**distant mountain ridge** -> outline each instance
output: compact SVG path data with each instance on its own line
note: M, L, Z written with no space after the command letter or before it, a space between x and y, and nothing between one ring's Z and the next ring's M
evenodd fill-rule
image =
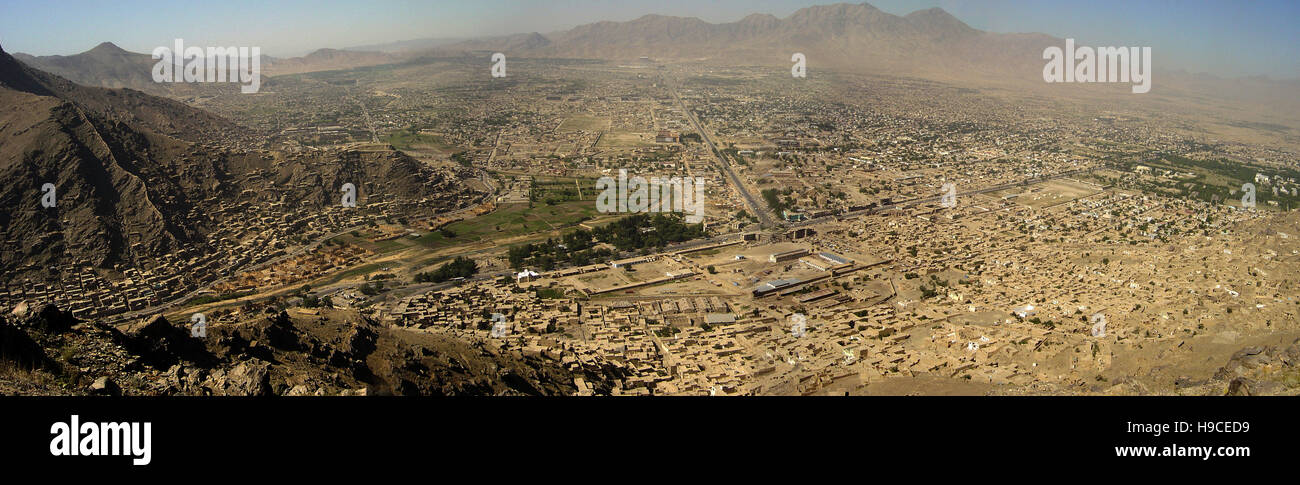
M110 42L104 42L89 50L78 54L67 56L35 56L19 53L12 55L16 59L41 70L55 74L83 85L110 88L129 88L139 90L147 90L153 87L151 69L155 62L150 55L129 52Z
M768 14L754 13L734 22L714 24L692 17L648 15L627 22L601 21L550 34L534 32L472 40L426 39L368 46L376 51L321 49L299 58L262 57L262 70L268 76L351 68L398 62L418 55L463 55L470 52L491 51L529 57L587 58L613 60L647 57L670 60L708 60L721 63L760 64L788 63L792 52L806 53L811 68L880 68L899 72L936 73L956 67L981 72L1004 72L1011 69L1021 76L1041 69L1041 49L1062 42L1044 34L998 34L976 30L940 8L922 9L903 16L891 15L869 4L839 4L805 7L782 19ZM129 52L107 42L86 52L70 56L17 56L23 62L82 84L106 87L126 87L164 95L178 87L153 84L150 69L155 62L149 55Z
M421 51L462 42L469 40L465 38L422 38L402 41L363 45L344 48L343 50L350 51L396 53L402 53L416 51Z
M434 48L443 53L493 51L530 57L592 58L613 60L646 57L659 60L705 60L718 63L749 64L789 64L792 53L805 53L810 68L859 69L887 69L895 73L939 74L956 69L1001 75L1013 70L1020 77L1040 72L1042 49L1064 42L1044 34L1001 34L976 30L940 8L922 9L903 16L892 15L869 4L839 4L805 7L784 18L754 13L734 22L713 24L694 17L647 15L625 22L601 21L546 35L534 33L475 40Z
M1066 40L1039 33L992 33L973 28L939 7L919 10L901 16L887 13L869 4L837 4L806 7L783 18L756 12L733 22L711 23L697 18L647 15L625 22L600 21L546 34L534 32L454 42L447 39L424 39L371 46L380 51L322 49L298 58L261 57L264 76L342 69L452 57L482 58L485 63L490 53L502 52L511 58L574 58L621 62L645 57L657 61L790 68L792 53L805 54L808 72L814 76L819 70L919 78L956 85L1070 96L1104 91L1111 86L1049 84L1042 81L1044 48L1063 46ZM110 44L73 56L17 57L24 62L83 84L110 87L127 87L179 99L193 99L223 88L204 84L153 84L149 70L153 63L148 55L125 52ZM1212 81L1203 76L1168 70L1159 59L1155 60L1155 90L1166 93L1195 91L1197 96L1228 97L1253 102L1252 109L1286 112L1293 106L1298 80L1225 79ZM265 88L274 92L274 80L263 79Z
M68 56L35 56L19 53L12 54L14 58L30 66L62 77L82 85L109 88L128 88L159 95L185 94L199 87L182 83L154 83L152 71L157 62L150 54L130 52L110 42L104 42L85 52ZM280 58L262 55L259 61L263 76L285 75L326 70L345 69L396 62L402 59L392 54L331 49L319 49L301 57Z

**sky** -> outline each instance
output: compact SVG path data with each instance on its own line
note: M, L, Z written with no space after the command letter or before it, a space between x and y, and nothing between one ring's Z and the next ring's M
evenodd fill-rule
M178 37L195 46L260 46L264 54L281 57L302 55L319 48L340 48L422 38L472 38L528 32L553 32L601 20L626 21L648 14L696 17L715 23L736 21L751 13L769 13L783 18L803 7L834 1L782 0L229 0L219 2L118 0L0 0L0 44L6 51L42 55L79 53L107 40L131 51L148 53ZM1182 69L1231 77L1266 75L1275 78L1300 78L1300 0L1074 0L875 0L868 3L895 15L938 6L975 28L996 32L1038 32L1077 39L1080 46L1151 46L1157 69Z

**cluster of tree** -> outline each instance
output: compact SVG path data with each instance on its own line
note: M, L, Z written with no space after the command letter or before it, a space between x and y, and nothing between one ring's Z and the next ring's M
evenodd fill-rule
M302 302L301 306L305 308L330 308L333 306L331 298L327 296L319 298L310 294L304 294L302 297Z
M512 247L508 250L508 259L512 268L532 267L547 271L562 265L580 266L597 263L614 256L614 252L606 248L595 248L598 243L607 243L622 251L664 247L668 244L687 241L705 236L703 224L687 224L680 213L657 213L653 214L635 214L591 230L579 229L566 234L558 240L550 238L543 242L526 244Z
M478 267L476 262L469 258L462 256L456 258L452 261L444 264L431 272L417 273L414 278L414 282L418 283L425 282L441 283L456 278L467 278L476 274Z
M187 304L190 305L198 305L240 298L252 295L256 292L249 290L251 291L235 292L227 293L219 295L201 295L190 300Z
M595 249L596 240L592 232L583 229L579 229L563 235L559 240L549 238L543 242L525 244L511 247L508 251L508 259L512 267L518 269L532 267L547 271L564 264L585 265L612 256L613 252L607 249Z
M608 243L623 251L648 248L662 248L668 244L682 242L703 237L705 232L702 224L686 224L681 213L656 213L654 214L636 214L595 229L592 233L596 240Z
M384 287L383 281L375 281L371 282L368 282L362 285L359 289L364 295L371 296L377 295L383 291Z
M784 191L772 188L762 190L761 195L771 209L778 214L787 209L791 208L794 204L789 195L792 191L787 188Z
M450 157L450 159L465 167L471 167L473 163L472 158L464 151L453 153Z

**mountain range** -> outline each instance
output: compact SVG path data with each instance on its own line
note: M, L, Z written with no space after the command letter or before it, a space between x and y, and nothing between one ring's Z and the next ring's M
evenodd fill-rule
M262 56L263 74L270 76L392 63L422 55L463 55L481 51L504 52L511 56L581 58L620 60L647 57L659 60L706 60L717 63L750 64L789 64L792 53L801 52L808 57L811 68L889 71L894 74L943 74L958 70L999 75L1010 72L1035 76L1042 70L1041 50L1048 45L1060 45L1062 41L1043 34L1006 34L985 32L972 28L938 7L895 16L865 3L815 6L802 9L783 19L767 14L752 14L736 22L713 24L696 18L648 15L626 22L601 21L550 34L532 33L459 41L452 39L428 39L370 46L343 50L322 49L302 57L284 59ZM147 54L128 52L108 42L73 56L33 56L17 53L16 58L30 65L84 84L105 87L126 87L158 93L174 87L153 83L150 70L155 61Z
M160 95L187 95L211 87L200 84L174 83L158 83L153 81L152 70L157 62L150 54L130 52L110 42L103 42L90 50L70 56L36 56L20 53L13 54L14 58L28 65L83 85L110 88L128 88ZM302 57L280 58L264 55L260 57L260 67L264 76L271 76L360 67L400 61L398 56L376 52L361 52L332 49L320 49Z
M825 69L1009 86L1042 88L1043 50L1050 46L1064 46L1064 40L1040 33L994 33L975 29L940 8L922 9L899 17L867 4L839 4L805 7L782 19L768 14L752 14L732 23L710 23L697 18L649 15L625 22L601 21L547 34L535 32L466 40L430 38L342 49L321 49L301 57L285 58L261 56L264 77L403 62L424 57L481 55L501 51L510 57L599 59L619 62L647 57L658 61L700 61L712 64L790 66L792 53L804 53L810 70ZM83 53L67 56L37 56L14 54L19 61L85 85L115 88L123 87L180 98L203 86L153 83L151 73L155 61L148 54L128 52L107 41ZM1162 80L1172 74L1199 86L1208 81L1200 76L1168 71L1157 61L1156 69Z
M793 52L806 55L810 69L823 68L859 71L880 71L908 75L941 74L959 70L1002 75L1010 72L1038 75L1042 68L1041 54L1045 46L1062 44L1060 40L1044 34L1014 34L992 33L974 29L940 8L921 10L902 16L892 15L869 4L841 4L805 7L782 19L768 14L753 14L734 22L713 24L697 18L649 15L625 22L598 22L551 34L532 33L468 41L436 48L443 52L498 51L522 56L612 59L636 59L643 56L656 60L701 61L725 64L790 65Z

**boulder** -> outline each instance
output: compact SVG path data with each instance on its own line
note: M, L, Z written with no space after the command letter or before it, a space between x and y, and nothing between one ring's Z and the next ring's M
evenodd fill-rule
M12 310L10 314L19 319L26 317L30 310L28 302L24 300L16 305Z
M95 380L90 387L90 393L96 395L102 395L117 396L121 395L121 389L113 380L106 376L102 376Z
M300 350L304 347L300 338L300 333L294 325L287 312L281 311L278 313L267 317L268 322L264 331L269 345L275 348L285 350Z

